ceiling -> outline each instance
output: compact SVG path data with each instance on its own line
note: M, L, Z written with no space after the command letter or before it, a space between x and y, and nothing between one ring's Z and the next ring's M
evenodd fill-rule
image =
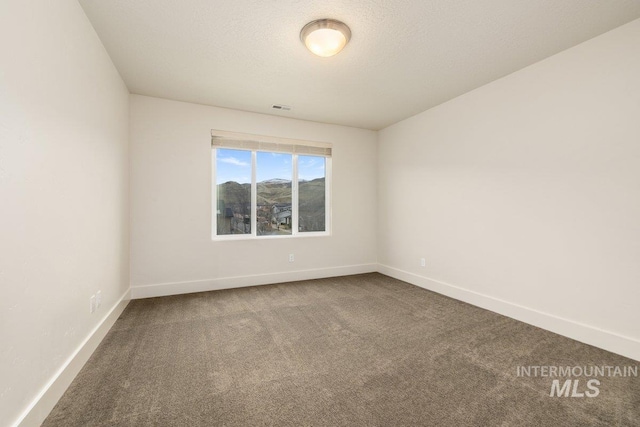
M640 0L325 0L321 2L306 0L79 0L129 89L132 93L275 115L377 130L432 107L630 21L640 17ZM352 39L342 52L331 58L319 58L307 51L298 36L305 23L320 18L332 18L344 21L352 30ZM272 111L271 104L284 104L292 107L291 111Z

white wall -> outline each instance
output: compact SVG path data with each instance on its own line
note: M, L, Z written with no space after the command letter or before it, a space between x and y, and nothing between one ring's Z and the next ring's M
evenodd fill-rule
M344 274L376 270L376 132L334 125L330 125L160 99L131 94L131 281L133 297L161 295ZM333 143L332 236L232 241L211 241L211 129L329 142ZM288 253L295 253L295 262L288 263Z
M640 360L640 266L640 99L640 21L636 21L379 132L378 156L375 132L137 96L130 96L79 5L74 0L44 1L7 0L0 3L0 410L2 424L13 422L25 415L36 425L55 401L55 395L33 415L32 407L56 380L75 354L126 298L129 279L128 137L131 141L131 282L138 297L375 270L377 255L384 272ZM211 176L209 132L210 128L334 143L332 237L213 242L210 238ZM90 316L87 299L100 288L104 294L103 307ZM296 253L296 263L288 263L288 253ZM427 268L418 267L421 256L427 259Z
M381 271L640 360L640 19L381 131L379 135L379 259ZM420 257L426 258L426 268L419 267Z
M0 426L15 422L35 404L40 408L29 413L27 424L38 425L66 386L59 381L52 385L59 389L53 397L48 393L50 382L57 379L69 360L119 301L128 288L128 92L81 8L75 0L39 1L3 0L0 7ZM92 316L89 312L89 297L99 289L104 293L102 307ZM50 397L47 404L39 405L40 392ZM69 381L80 366L76 366L66 373Z

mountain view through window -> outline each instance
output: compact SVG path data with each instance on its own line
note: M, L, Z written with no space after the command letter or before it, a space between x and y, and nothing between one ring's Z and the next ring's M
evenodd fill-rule
M216 235L252 234L254 226L256 236L275 235L287 235L309 232L326 232L326 159L321 156L306 156L283 153L217 148L216 153L215 173L216 177ZM253 218L252 199L252 180L255 175L255 222ZM297 221L293 220L297 211ZM297 196L293 193L297 187ZM297 226L297 233L292 229Z

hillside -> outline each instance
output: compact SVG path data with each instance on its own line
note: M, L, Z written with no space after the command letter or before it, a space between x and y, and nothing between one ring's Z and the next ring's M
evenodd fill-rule
M300 181L299 186L299 212L300 226L303 230L310 231L324 230L325 224L325 177L309 181ZM229 218L231 214L237 217L243 217L250 214L251 195L250 184L241 184L231 181L218 185L218 197L219 225L224 217ZM265 212L270 211L273 205L291 205L291 181L277 179L257 183L257 204L261 207L260 211Z

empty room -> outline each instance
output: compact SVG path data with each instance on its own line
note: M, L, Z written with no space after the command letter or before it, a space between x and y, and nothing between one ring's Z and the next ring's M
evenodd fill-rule
M0 0L0 426L640 426L640 1L625 0L403 0L380 1L240 0Z

